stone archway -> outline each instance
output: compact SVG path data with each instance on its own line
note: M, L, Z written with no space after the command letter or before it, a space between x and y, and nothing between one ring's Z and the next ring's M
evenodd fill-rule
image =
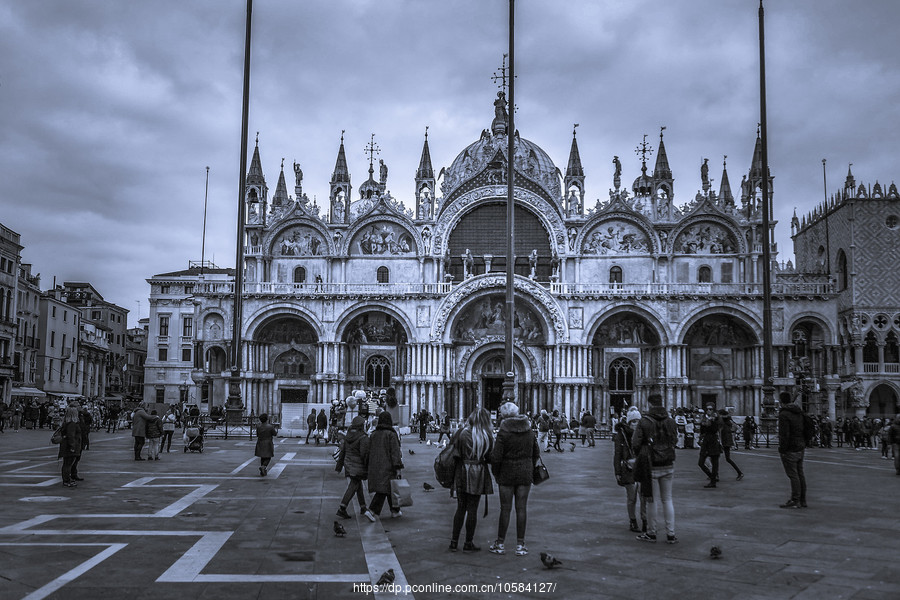
M250 362L248 370L273 374L272 379L257 383L251 398L256 406L257 414L274 410L278 406L312 403L320 401L316 396L314 383L318 366L316 361L319 338L315 329L309 321L298 315L278 313L264 320L253 332L252 341L246 344Z
M717 408L734 407L738 414L755 414L754 380L758 371L756 363L759 340L750 325L733 315L725 313L709 313L695 320L684 333L683 343L686 348L684 374L688 379L688 400L691 405L702 407L711 405Z
M893 419L900 411L900 397L894 387L886 383L882 383L873 388L869 396L869 403L866 416L873 418L889 418Z
M361 312L355 316L344 326L341 339L345 348L343 360L345 379L348 389L384 388L401 382L407 371L406 358L406 348L409 342L404 324L393 315L385 311L373 309Z

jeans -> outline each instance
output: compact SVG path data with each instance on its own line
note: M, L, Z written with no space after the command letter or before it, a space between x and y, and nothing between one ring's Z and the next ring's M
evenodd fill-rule
M145 437L141 436L134 436L134 456L135 460L140 459L142 450L145 442Z
M647 525L647 498L640 494L640 483L632 483L624 485L627 495L627 511L630 520L636 520L637 513L636 508L638 500L638 496L640 496L640 515L642 524Z
M742 472L735 462L731 459L730 454L731 448L723 446L723 450L726 462L733 467L737 474L741 476Z
M453 526L451 540L458 541L464 520L466 526L465 543L472 543L473 541L478 518L478 509L480 501L480 495L470 494L461 491L457 491L457 508L453 520Z
M160 442L162 438L158 437L156 438L147 438L148 442L148 459L158 459L160 447Z
M380 516L385 500L387 500L391 514L399 511L399 507L395 506L393 496L391 493L386 493L376 492L372 497L372 499L369 505L369 509L376 515Z
M719 460L719 455L709 455L707 451L704 447L701 447L699 456L698 465L710 480L714 484L718 480ZM712 465L712 471L707 467L705 463L708 456Z
M784 470L790 481L791 485L791 494L790 501L794 502L805 503L807 487L803 467L804 450L782 453L781 458Z
M160 452L165 448L166 452L170 452L172 439L173 437L174 431L164 430L163 432L163 436L160 443Z
M527 517L526 513L527 509L527 500L531 488L531 484L511 486L499 485L499 491L501 510L499 519L497 539L502 543L505 538L508 528L513 502L515 499L517 544L524 544Z
M540 431L538 434L538 443L541 449L545 451L549 449L549 431Z
M69 483L78 477L77 469L77 465L80 459L80 456L64 456L61 471L62 479L64 483Z
M647 508L648 524L648 535L655 536L657 532L658 508L662 503L667 535L675 536L675 515L672 494L674 475L674 465L665 467L651 467L652 479L653 497Z
M360 512L364 512L366 509L366 505L365 498L362 486L362 480L358 477L349 477L348 486L340 503L341 507L346 508L349 504L355 494L360 507Z

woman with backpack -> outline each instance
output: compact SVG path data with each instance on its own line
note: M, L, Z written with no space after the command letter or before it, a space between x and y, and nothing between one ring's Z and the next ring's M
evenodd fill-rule
M338 473L343 470L349 480L348 485L336 514L340 518L348 519L352 517L347 511L347 507L355 494L360 508L360 513L372 522L376 520L375 515L367 509L362 483L368 477L369 445L369 439L365 432L365 418L356 415L353 419L340 449L335 469Z
M678 543L675 533L675 514L672 494L674 475L675 445L677 438L677 427L675 422L669 415L663 404L662 395L652 393L648 398L650 408L637 424L632 441L632 446L640 461L649 462L652 493L651 505L647 505L648 531L636 537L641 541L655 542L657 536L658 508L662 503L668 544Z
M466 526L465 541L462 549L464 553L476 552L481 549L474 544L474 536L478 517L477 513L481 495L489 495L494 492L490 473L490 460L493 447L492 425L489 412L483 408L477 408L468 416L467 425L456 435L455 442L460 459L457 463L453 486L457 497L457 508L453 519L452 532L449 550L455 553L458 549L458 541L464 521Z

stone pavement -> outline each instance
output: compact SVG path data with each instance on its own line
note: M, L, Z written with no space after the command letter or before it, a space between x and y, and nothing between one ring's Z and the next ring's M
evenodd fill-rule
M482 586L479 591L420 589L406 598L762 598L900 598L900 567L896 556L900 534L900 479L879 452L813 448L806 457L810 507L804 511L777 508L788 496L788 484L774 448L734 454L747 478L735 483L732 469L723 462L721 487L709 491L696 464L697 450L678 451L675 487L677 545L640 543L628 529L623 490L615 485L611 466L612 442L600 440L597 447L544 455L552 479L531 491L527 537L528 557L496 556L486 551L497 530L498 495L490 497L488 517L480 519L476 539L482 552L452 554L446 551L455 503L442 488L425 493L436 449L404 435L403 452L415 502L400 519L385 518L373 524L358 516L344 523L348 533L343 539L333 536L334 513L346 481L333 470L332 447L307 446L297 439L279 439L268 478L259 477L252 442L245 440L208 440L205 452L184 454L180 443L157 462L133 462L130 433L96 432L78 470L85 479L77 488L62 488L49 430L0 433L0 600L20 599L265 598L363 598L365 593L353 584L374 582L385 569L394 568L398 585ZM561 558L564 568L548 572L539 561L541 550ZM724 551L719 561L708 558L713 544ZM514 521L507 538L515 540Z

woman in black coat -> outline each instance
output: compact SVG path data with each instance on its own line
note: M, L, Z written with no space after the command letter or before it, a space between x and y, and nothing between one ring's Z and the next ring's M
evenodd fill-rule
M449 549L452 553L458 550L458 541L465 520L466 532L463 552L467 553L479 551L479 547L474 544L474 536L478 518L478 509L481 495L488 495L494 493L489 469L493 440L491 420L488 411L483 408L476 408L468 417L466 426L449 441L454 444L459 455L453 485L457 498L457 508L453 520L451 541Z
M392 519L403 515L399 507L395 506L391 491L391 480L396 478L403 466L398 433L393 428L392 416L386 410L379 415L376 429L369 438L368 489L373 495L368 507L376 516L380 515L385 499L387 499Z
M344 471L346 476L349 480L348 485L336 515L341 518L348 519L352 517L347 511L347 507L355 494L359 505L361 514L374 523L376 516L367 508L362 483L368 476L369 448L369 439L365 431L365 421L363 417L358 416L353 418L349 429L341 445L336 466L336 472Z
M63 459L61 473L63 485L67 487L77 487L77 480L82 480L77 473L77 466L82 453L82 439L78 408L70 405L66 411L61 428L62 438L59 447L58 457Z
M525 556L528 552L525 543L527 500L533 480L534 467L540 457L540 449L527 417L518 413L518 408L513 402L505 402L499 409L501 420L499 431L491 455L492 471L499 487L501 510L496 541L488 549L494 554L505 554L504 540L508 528L511 509L515 500L517 541L516 556Z
M255 456L260 457L260 464L259 471L261 476L266 476L269 463L274 454L274 444L273 439L277 433L277 428L268 421L268 415L264 413L259 416L260 422L256 429L257 439L255 450Z

